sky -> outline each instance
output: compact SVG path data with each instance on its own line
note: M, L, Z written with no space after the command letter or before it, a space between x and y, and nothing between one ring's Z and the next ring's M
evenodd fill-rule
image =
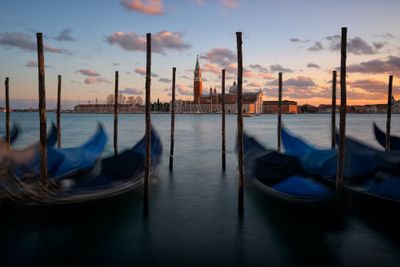
M57 89L57 75L62 75L62 98L64 108L71 108L78 103L98 102L103 103L108 95L114 92L114 73L119 70L119 89L126 96L144 96L145 74L145 33L152 33L152 101L170 101L172 68L177 67L177 99L193 99L193 72L198 54L203 74L203 91L208 92L210 87L221 89L221 69L226 68L228 87L237 77L236 32L241 31L243 36L244 91L264 90L264 100L275 100L277 96L277 82L278 72L283 72L283 98L296 101L300 104L314 104L330 103L332 71L340 65L340 39L341 27L348 27L347 92L349 104L385 103L387 98L388 76L394 74L394 96L400 98L400 30L399 25L400 1L396 0L338 0L334 1L316 0L123 0L35 0L3 0L0 12L0 78L2 82L0 97L0 106L4 106L4 79L10 77L11 108L37 107L38 92L36 38L36 31L44 34L47 107L54 108Z

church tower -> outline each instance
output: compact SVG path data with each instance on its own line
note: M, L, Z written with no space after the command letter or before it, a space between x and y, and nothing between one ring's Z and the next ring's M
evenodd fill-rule
M198 55L197 57L196 64L194 74L194 82L193 86L194 94L194 104L199 104L202 96L202 85L201 70L199 64Z

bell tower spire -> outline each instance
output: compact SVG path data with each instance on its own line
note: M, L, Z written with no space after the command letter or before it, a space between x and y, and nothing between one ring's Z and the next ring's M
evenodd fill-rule
M194 101L195 103L199 103L202 95L202 82L201 71L199 61L199 56L197 55L195 68L194 73L194 84L193 88L194 92Z

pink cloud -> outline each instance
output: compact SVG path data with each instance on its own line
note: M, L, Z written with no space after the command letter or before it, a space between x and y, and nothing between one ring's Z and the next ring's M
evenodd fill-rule
M162 54L166 54L166 50L173 50L182 51L190 48L192 46L190 44L183 41L182 34L178 32L161 31L157 33L152 35L152 51L158 53ZM106 42L112 45L116 44L124 50L129 51L146 51L146 37L138 34L134 32L116 32L106 37Z
M111 84L111 82L106 79L102 77L87 77L84 81L85 84L89 84L104 83Z
M81 73L81 74L86 76L95 77L100 76L101 75L94 70L86 69L79 69L81 70L77 70L76 72Z
M179 94L184 95L191 95L193 94L192 90L189 89L188 86L182 85L183 84L178 84L177 83L176 88Z
M129 10L135 11L146 14L151 15L159 15L163 14L163 5L162 0L125 0L120 2L122 5Z
M238 4L237 0L221 0L221 4L225 7L233 9L238 8L239 8L239 2Z

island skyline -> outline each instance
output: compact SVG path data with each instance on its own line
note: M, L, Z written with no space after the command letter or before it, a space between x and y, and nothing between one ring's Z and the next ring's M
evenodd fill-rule
M301 4L294 1L252 2L227 0L217 1L125 1L112 1L96 6L94 0L79 4L44 0L33 4L10 1L1 12L0 41L0 55L3 59L0 68L1 80L10 77L11 108L26 108L37 105L37 76L34 34L38 30L45 34L46 90L49 108L53 107L56 98L57 74L63 75L63 102L73 106L77 104L105 100L113 91L114 70L120 72L120 92L128 96L144 96L144 34L152 31L154 38L152 88L152 102L159 100L166 102L170 100L172 67L177 66L177 99L193 99L192 79L197 54L203 68L203 88L215 88L220 92L220 73L223 68L227 70L227 87L233 83L236 74L234 33L238 28L244 32L244 87L246 92L254 92L262 88L265 101L277 100L277 72L283 72L283 95L285 99L296 101L300 104L329 104L331 94L331 71L339 66L338 29L342 26L349 27L348 84L348 103L352 105L386 103L388 75L395 74L393 95L398 98L400 59L400 31L395 27L399 2L386 0L384 4L373 1L362 1L323 3L309 1ZM4 94L0 94L0 106L4 106ZM236 21L239 15L252 20ZM371 18L363 16L372 10L374 14ZM318 21L318 29L311 26ZM283 14L285 19L280 23L274 23L281 20ZM48 16L39 15L44 10ZM75 16L68 16L69 12L74 12Z

